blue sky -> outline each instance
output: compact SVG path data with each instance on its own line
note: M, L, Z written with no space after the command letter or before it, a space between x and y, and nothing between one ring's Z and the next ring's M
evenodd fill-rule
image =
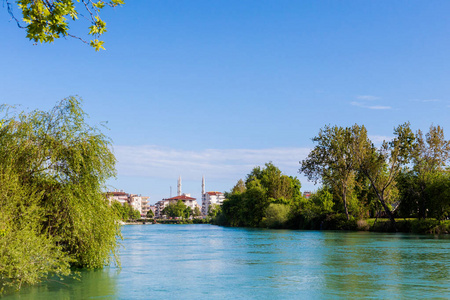
M199 199L201 190L201 176L205 174L208 190L228 191L255 166L272 160L285 174L299 176L304 190L315 190L315 186L297 173L300 160L304 159L313 145L311 138L326 124L345 126L357 123L365 125L374 141L389 139L395 126L410 120L413 129L427 130L431 124L440 125L449 131L450 96L450 1L279 1L243 0L211 1L129 1L118 9L105 9L103 16L109 30L104 36L106 51L98 52L74 39L61 39L49 45L33 45L10 19L5 8L0 8L1 58L0 67L0 103L19 104L25 109L49 109L65 96L78 95L84 99L84 108L93 124L107 121L109 129L105 133L112 138L117 159L118 178L109 182L110 187L150 196L152 203L169 196L171 185L174 196L178 175L183 178L183 191ZM72 23L73 33L83 35L87 30L88 23Z

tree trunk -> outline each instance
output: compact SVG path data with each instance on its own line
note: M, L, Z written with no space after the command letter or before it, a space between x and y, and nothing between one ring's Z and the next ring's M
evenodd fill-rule
M377 193L378 198L384 209L391 222L391 224L394 230L397 232L396 222L394 217L391 211L387 205L386 204L384 200L384 196L381 194Z
M392 213L386 204L384 200L384 189L380 192L376 187L371 177L366 173L366 175L369 179L374 190L377 196L378 200L379 200L391 222L391 225L396 232L397 232L397 229L395 219Z
M343 196L343 200L345 211L345 215L346 213L347 220L349 220L349 214L347 205L346 196L346 192L344 189Z

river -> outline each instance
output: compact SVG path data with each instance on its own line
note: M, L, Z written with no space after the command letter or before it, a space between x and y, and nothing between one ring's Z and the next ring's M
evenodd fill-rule
M112 266L101 270L82 272L80 280L70 279L50 281L33 287L26 287L18 293L4 297L4 299L229 299L322 299L375 298L380 299L395 298L450 298L450 238L418 235L357 232L270 230L258 229L227 228L210 225L125 225L122 230L124 238L120 255L121 267Z

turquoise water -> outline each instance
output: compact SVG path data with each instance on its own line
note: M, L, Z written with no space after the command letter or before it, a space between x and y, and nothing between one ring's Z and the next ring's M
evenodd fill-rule
M209 225L129 225L123 227L124 247L121 251L122 268L110 267L103 270L83 272L81 280L52 281L38 286L25 288L18 294L8 296L4 299L234 299L328 299L371 298L378 299L395 298L435 298L450 299L450 239L415 235L354 232L299 231L226 228Z

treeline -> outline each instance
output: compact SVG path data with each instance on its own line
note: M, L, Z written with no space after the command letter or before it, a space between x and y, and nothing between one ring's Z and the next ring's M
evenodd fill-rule
M184 204L182 200L179 200L175 203L171 203L166 207L162 210L162 215L165 215L170 218L176 218L187 219L191 217L201 216L201 212L199 208L197 207L193 210L189 207Z
M119 217L109 204L103 191L106 180L115 174L115 158L111 151L111 141L97 129L88 125L78 98L70 97L62 101L49 112L36 110L29 113L18 112L13 108L5 106L1 107L0 124L0 293L6 288L18 289L25 284L32 284L54 275L68 275L74 267L99 268L116 260L117 249L120 232Z
M277 228L324 229L368 229L368 218L388 218L390 231L399 229L395 218L417 218L423 220L433 220L437 224L450 216L450 175L447 165L450 155L450 142L444 138L443 128L433 125L425 135L419 130L415 133L411 130L409 122L395 127L393 139L377 148L369 138L365 127L357 125L349 127L325 126L313 140L316 144L305 160L301 161L299 171L321 186L310 198L306 199L300 194L300 183L297 178L284 175L270 162L263 168L256 167L227 194L227 198L214 222L221 225Z
M117 201L113 201L111 205L115 211L115 212L122 221L137 220L141 219L141 216L139 211L133 208L133 206L128 203L121 204L121 203Z

